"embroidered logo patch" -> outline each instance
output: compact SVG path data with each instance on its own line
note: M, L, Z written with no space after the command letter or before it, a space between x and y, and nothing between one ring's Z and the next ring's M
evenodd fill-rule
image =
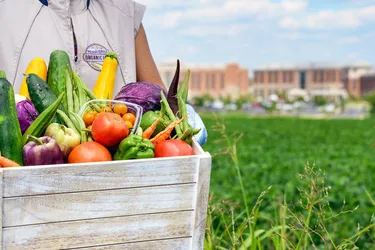
M106 54L107 54L108 50L103 46L99 44L90 44L86 49L85 53L83 55L83 60L89 64L89 66L95 70L100 71Z

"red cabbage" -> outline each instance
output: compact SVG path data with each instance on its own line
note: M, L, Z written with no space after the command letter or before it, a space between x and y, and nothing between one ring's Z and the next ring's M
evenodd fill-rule
M22 134L27 130L32 123L39 115L39 114L35 107L31 101L27 99L17 102L16 106L17 114Z
M160 110L161 106L160 104L161 98L160 92L163 90L164 95L167 96L167 92L160 87L154 84L146 82L133 82L123 86L115 98L115 100L124 101L134 103L140 105L143 109L143 114L149 111L153 111Z

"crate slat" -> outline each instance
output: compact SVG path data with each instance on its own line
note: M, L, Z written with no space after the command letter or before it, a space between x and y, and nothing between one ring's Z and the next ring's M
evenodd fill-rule
M86 249L95 250L151 250L149 249L156 250L186 250L188 245L189 247L191 244L191 238L176 238L178 239L173 239L161 240L153 241L139 242L124 244L109 245L97 247L95 247L79 248L79 250L88 250ZM70 248L71 250L76 249L78 250L77 248Z
M134 216L119 217L100 219L94 219L83 221L44 224L29 226L3 228L3 250L9 249L13 250L24 249L49 249L47 250L97 246L101 246L111 244L117 244L169 238L186 237L190 237L193 229L192 220L194 213L190 211L153 214Z
M149 186L191 183L196 182L197 174L197 168L199 160L198 156L192 157L181 157L177 159L168 158L163 159L120 161L116 161L103 163L81 164L53 166L31 167L25 167L14 169L4 169L4 197L25 196L29 195L52 194L70 192L89 191L124 188L141 187Z
M31 224L45 223L87 219L109 217L121 216L150 213L155 213L173 211L189 210L194 209L193 198L196 184L184 184L186 185L166 186L161 186L142 188L122 189L99 191L64 194L31 196L12 198L5 198L3 201L3 208L4 218L3 227L19 226Z
M211 157L208 153L203 157L201 157L199 167L199 173L197 182L196 199L196 204L194 207L195 211L194 226L194 230L192 242L192 249L203 249L204 245L204 240L206 228L206 224L207 210L209 195L210 180L211 168Z

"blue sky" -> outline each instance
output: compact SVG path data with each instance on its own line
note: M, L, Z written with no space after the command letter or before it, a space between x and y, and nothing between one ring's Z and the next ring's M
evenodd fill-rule
M356 62L368 62L375 66L375 0L136 0L146 5L147 9L143 21L154 58L157 63L179 59L184 63L220 64L236 62L252 71L255 67L276 63L296 63L319 62L345 63Z

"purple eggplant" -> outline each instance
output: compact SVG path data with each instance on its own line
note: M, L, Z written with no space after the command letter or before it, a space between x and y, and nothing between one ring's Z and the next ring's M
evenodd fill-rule
M39 115L39 114L34 105L31 101L20 95L16 94L15 96L16 100L16 109L19 122L22 134L24 133L33 122Z
M28 136L29 142L23 147L24 165L25 166L47 165L64 164L63 153L60 148L55 139L48 136L44 136L39 138L30 135Z

